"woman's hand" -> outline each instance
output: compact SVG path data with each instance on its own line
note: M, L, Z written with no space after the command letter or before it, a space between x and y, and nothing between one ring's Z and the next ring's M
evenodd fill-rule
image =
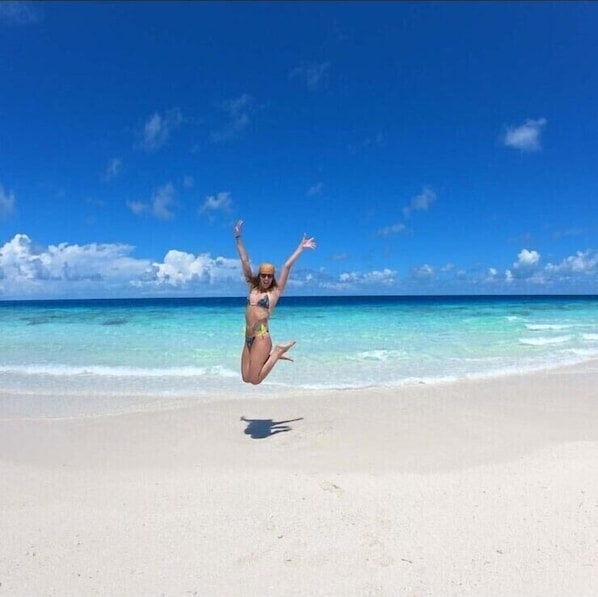
M300 245L301 249L309 248L310 249L315 249L316 247L316 243L314 237L308 238L306 233L304 235Z
M241 229L243 224L243 220L238 220L235 225L234 230L234 234L235 238L239 238L241 235Z

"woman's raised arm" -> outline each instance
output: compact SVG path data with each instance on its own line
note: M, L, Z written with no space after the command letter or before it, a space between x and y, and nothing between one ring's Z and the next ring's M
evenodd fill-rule
M250 263L249 258L242 239L241 231L243 223L243 219L236 222L234 229L234 234L236 241L237 250L239 254L241 261L243 273L245 278L248 283L253 276Z
M305 248L316 249L316 243L314 237L308 238L305 233L297 248L286 261L282 268L280 276L277 281L279 292L282 294L286 285L292 267Z

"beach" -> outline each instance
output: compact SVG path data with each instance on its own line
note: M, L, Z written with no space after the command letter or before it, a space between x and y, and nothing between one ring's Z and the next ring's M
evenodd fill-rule
M229 399L225 394L212 401L185 407L99 416L55 418L7 418L0 421L0 529L0 595L132 595L439 596L594 596L598 589L598 361L540 372L486 379L400 387L288 394L261 399L258 395Z

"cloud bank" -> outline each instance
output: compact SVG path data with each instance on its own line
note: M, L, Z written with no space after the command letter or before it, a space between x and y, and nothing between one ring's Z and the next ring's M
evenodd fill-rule
M37 245L25 234L17 234L0 248L0 299L104 298L164 296L239 296L246 292L238 257L215 257L207 253L194 254L174 249L167 251L162 261L137 258L132 245L95 243L84 245L62 243L45 247ZM311 294L414 294L426 292L433 281L440 292L498 294L507 292L538 293L596 293L598 289L598 250L580 251L557 262L548 262L545 266L538 251L526 248L521 250L509 268L490 267L484 271L457 269L451 264L436 265L427 263L413 267L403 274L392 267L362 271L328 271L325 267L313 272L303 268L295 268L289 284L292 291ZM331 258L331 267L342 267L342 260Z
M18 234L0 248L0 298L90 298L149 296L176 294L181 290L190 294L219 294L233 280L241 280L240 269L236 259L214 258L207 254L195 255L175 250L168 251L161 263L133 257L134 246L120 244L106 244L70 245L66 243L44 247L36 246L26 234Z

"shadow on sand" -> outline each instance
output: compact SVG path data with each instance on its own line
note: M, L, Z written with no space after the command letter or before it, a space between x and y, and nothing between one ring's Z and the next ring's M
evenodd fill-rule
M247 423L244 433L254 439L264 439L276 434L292 430L292 427L288 423L302 420L303 417L289 420L275 421L272 419L249 419L243 416L242 416L240 420Z

